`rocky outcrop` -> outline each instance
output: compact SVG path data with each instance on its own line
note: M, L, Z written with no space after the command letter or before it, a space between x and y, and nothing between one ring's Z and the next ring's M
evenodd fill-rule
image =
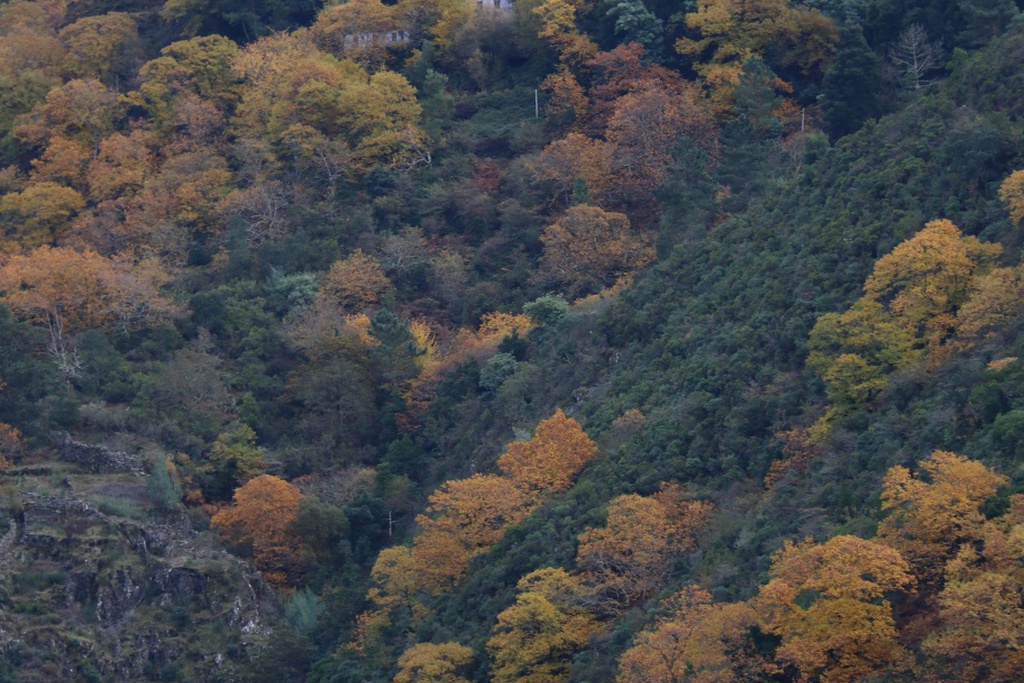
M20 516L0 538L4 550L0 570L0 652L21 662L17 672L20 683L60 680L101 680L117 683L147 680L243 681L249 655L264 644L280 611L275 596L252 567L219 549L216 543L193 530L184 515L162 517L159 522L107 514L68 492L88 487L79 479L67 492L24 492L19 496Z

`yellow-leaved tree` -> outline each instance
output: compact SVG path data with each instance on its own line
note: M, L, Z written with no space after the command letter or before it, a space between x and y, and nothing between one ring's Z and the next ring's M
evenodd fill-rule
M600 628L590 606L591 592L579 578L559 568L547 568L531 572L517 583L518 594L514 604L500 613L487 647L492 659L491 676L494 683L515 683L523 681L534 683L559 683L567 678L572 658Z
M821 74L831 58L832 48L838 37L834 24L818 10L784 0L698 0L695 11L686 14L685 20L692 37L683 37L675 43L676 50L682 54L695 56L696 62L694 68L701 77L718 112L731 109L734 94L745 64L749 58L771 56L771 67L777 69L796 68L805 74Z
M1024 221L1024 170L1016 170L1001 183L999 190L999 197L1006 204L1011 220L1017 223Z
M836 536L822 545L809 541L797 544L788 543L774 556L770 572L771 580L761 588L755 602L769 629L782 639L776 654L778 661L792 663L799 670L799 680L818 680L830 683L854 683L882 669L907 666L906 654L898 639L891 606L885 596L898 591L908 591L915 583L908 564L895 549L884 544L851 536Z
M1019 559L1024 555L1024 496L1011 496L1010 510L1002 517L985 522L979 541L962 545L954 558L946 564L943 590L937 596L939 622L922 641L922 651L932 658L927 670L936 681L1013 680L1024 668L1024 631L1020 628L1024 620L1024 570Z
M472 649L458 643L448 642L439 644L427 643L420 643L411 647L402 654L398 661L399 670L393 678L394 683L470 683L469 679L457 673L471 661L473 654Z
M816 437L824 433L833 419L856 409L865 408L886 385L891 374L926 358L932 364L942 362L955 347L957 324L964 324L964 343L970 343L1012 318L1012 309L1021 296L1019 286L996 294L997 281L1008 285L1013 273L1001 273L998 279L986 280L1003 248L998 244L981 243L976 237L964 235L952 222L944 219L929 222L920 232L896 246L890 253L879 259L864 286L865 293L847 312L826 314L819 318L810 334L807 364L825 381L831 406L822 421L811 431Z
M890 469L883 480L882 509L886 516L879 525L878 536L880 540L897 549L906 559L921 583L933 588L941 580L946 562L953 558L964 544L973 543L982 537L985 519L979 509L982 503L1008 483L1008 479L990 470L980 463L951 452L936 451L920 463L921 473L916 476L905 467L897 466Z

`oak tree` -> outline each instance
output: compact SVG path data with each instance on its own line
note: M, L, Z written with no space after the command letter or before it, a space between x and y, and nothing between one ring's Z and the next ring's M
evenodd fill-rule
M852 683L889 666L904 667L906 654L898 640L891 606L885 597L888 593L909 590L915 582L907 563L896 550L880 543L849 536L837 536L820 545L809 541L797 544L788 543L773 558L769 582L761 588L756 602L770 629L782 638L776 657L797 666L802 680L819 680L831 683Z
M990 470L980 463L951 452L936 451L920 463L920 473L916 476L905 467L897 466L890 469L883 480L882 509L886 516L879 525L878 538L897 549L907 560L922 583L932 587L941 580L945 563L954 556L963 544L973 542L981 538L985 518L979 510L981 503L1007 483L1007 478Z
M250 480L235 492L232 506L215 513L210 524L227 544L251 549L254 564L263 571L265 578L275 585L294 584L300 577L303 566L298 552L301 542L293 530L303 496L297 487L273 475L261 475Z
M530 441L517 441L510 444L498 461L499 468L521 486L542 492L561 492L571 487L578 473L597 453L597 446L586 434L575 419L569 418L559 408L553 416L538 423L534 436Z
M589 591L578 578L558 568L547 568L532 572L521 579L517 585L519 592L514 604L499 614L487 647L492 659L491 676L494 683L512 683L518 681L530 681L534 683L559 683L567 678L573 655L585 646L590 639L599 629L599 623L588 607Z
M588 294L610 285L618 279L650 263L654 258L654 250L646 236L633 230L628 219L624 214L605 211L594 206L578 205L569 208L559 220L545 229L541 237L544 248L539 271L534 275L538 281L555 284L572 297Z

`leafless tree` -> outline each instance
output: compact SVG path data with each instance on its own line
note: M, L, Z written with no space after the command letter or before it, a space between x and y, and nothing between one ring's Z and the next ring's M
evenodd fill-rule
M910 25L903 30L894 45L890 48L889 59L900 73L903 79L912 89L917 90L927 85L930 81L926 80L926 76L938 67L940 58L940 51L934 44L930 42L923 26L915 23Z

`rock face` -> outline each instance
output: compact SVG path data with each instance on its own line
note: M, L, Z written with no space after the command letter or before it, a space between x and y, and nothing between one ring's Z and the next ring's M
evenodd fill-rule
M274 595L251 566L227 554L206 536L194 532L184 515L163 517L159 522L110 514L64 491L20 494L20 513L0 535L0 675L5 661L14 663L19 683L71 681L139 682L153 680L189 680L209 683L252 680L247 673L250 656L264 645L280 612ZM102 455L95 462L115 462ZM79 480L70 489L85 488Z

